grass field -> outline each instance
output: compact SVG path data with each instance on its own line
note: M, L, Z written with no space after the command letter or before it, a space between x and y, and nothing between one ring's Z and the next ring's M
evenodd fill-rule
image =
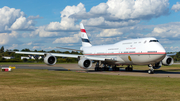
M112 101L131 100L150 101L155 100L162 101L166 100L171 101L180 101L180 78L167 78L145 77L136 77L128 76L108 75L94 74L84 73L79 73L71 71L58 71L38 70L16 69L11 72L0 72L0 93L1 91L0 101L26 101L30 100L39 101L82 101L100 101L98 100L107 101Z

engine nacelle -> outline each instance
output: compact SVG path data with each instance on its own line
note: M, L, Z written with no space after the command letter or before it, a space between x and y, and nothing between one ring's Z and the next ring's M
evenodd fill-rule
M162 60L162 64L166 66L172 65L174 62L173 58L169 56L167 56Z
M83 58L79 60L78 63L78 64L81 68L86 69L90 68L92 65L92 61L91 60L86 58Z
M55 56L54 56L49 53L48 53L43 56L45 56L44 61L47 65L54 65L55 64L57 60Z
M157 69L161 68L162 64L162 62L159 62L154 65L156 66L153 66L153 69Z

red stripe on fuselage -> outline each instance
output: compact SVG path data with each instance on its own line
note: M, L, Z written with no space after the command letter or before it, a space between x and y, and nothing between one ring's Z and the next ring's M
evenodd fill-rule
M81 29L81 33L82 32L86 33L86 30L85 29Z
M155 55L162 54L162 55L167 53L165 52L154 52L150 53L146 52L141 52L143 53L106 53L92 54L83 54L86 55L126 55L124 54L133 55L150 55L148 54Z

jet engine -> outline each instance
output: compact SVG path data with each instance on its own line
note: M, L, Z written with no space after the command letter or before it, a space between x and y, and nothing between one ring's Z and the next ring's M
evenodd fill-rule
M55 56L54 56L49 53L43 55L46 57L44 58L44 62L48 65L54 65L55 64L57 60Z
M162 64L162 62L157 62L159 63L155 63L155 66L154 64L153 69L157 69L161 68Z
M86 58L83 58L79 60L78 63L78 64L81 68L86 69L90 68L92 65L92 61Z
M174 62L172 57L168 56L167 56L162 60L162 64L166 66L172 65Z

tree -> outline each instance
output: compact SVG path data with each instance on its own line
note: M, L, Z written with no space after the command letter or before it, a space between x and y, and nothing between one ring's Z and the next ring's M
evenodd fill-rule
M18 49L14 49L13 51L20 51Z
M30 50L26 48L21 50L22 51L30 52Z
M0 53L3 53L4 51L4 46L2 46L0 50Z

